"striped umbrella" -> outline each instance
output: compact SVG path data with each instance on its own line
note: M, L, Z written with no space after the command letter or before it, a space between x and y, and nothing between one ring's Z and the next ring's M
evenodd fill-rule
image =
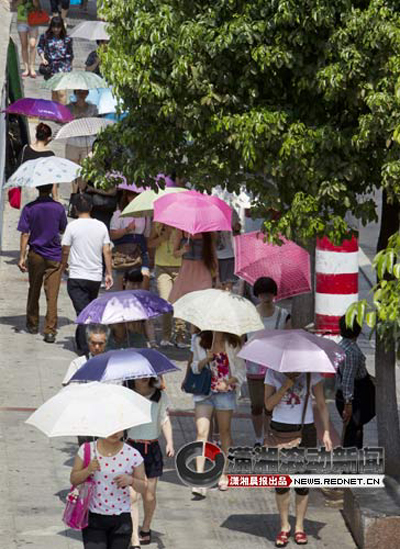
M106 29L108 23L101 21L84 21L79 24L75 26L73 30L69 33L71 38L77 38L84 39L92 41L101 40L108 41L110 37Z
M58 132L54 139L57 140L66 139L76 137L92 136L97 134L101 130L106 127L114 123L112 120L107 120L95 117L89 117L77 119L63 126Z

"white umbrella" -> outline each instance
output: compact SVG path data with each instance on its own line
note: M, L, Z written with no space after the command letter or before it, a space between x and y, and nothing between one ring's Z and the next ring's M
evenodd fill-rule
M61 183L67 183L76 179L79 175L81 168L78 164L61 157L53 156L48 157L42 157L24 162L14 173L4 186L3 188L22 187L29 187L34 188L48 184Z
M71 38L77 38L84 39L92 41L101 40L109 40L110 37L106 29L108 23L101 21L84 21L79 24L75 26L69 34Z
M71 122L64 125L57 133L54 139L57 140L66 139L76 137L92 136L97 134L100 130L114 123L114 121L95 117L87 117L74 120Z
M118 385L96 382L84 384L70 384L38 408L28 419L26 423L34 426L50 437L61 436L88 436L107 437L120 431L139 425L151 422L151 402L134 391Z
M254 305L248 300L236 294L226 291L214 289L207 289L188 293L179 299L174 304L174 316L184 320L196 326L201 330L208 330L231 333L240 336L246 333L263 329L264 327L259 314Z

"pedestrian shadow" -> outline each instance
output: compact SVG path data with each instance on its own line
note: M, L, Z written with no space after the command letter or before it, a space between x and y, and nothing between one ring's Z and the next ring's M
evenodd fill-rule
M162 476L160 479L160 482L165 483L163 482L177 485L184 486L182 482L179 479L176 472L175 468L170 468L172 469L164 469Z
M238 514L230 515L221 525L221 527L248 535L265 538L271 542L275 542L276 536L280 530L280 521L279 514L272 514L265 513L261 514ZM310 538L321 541L320 531L326 526L326 523L305 518L304 523L304 528ZM292 532L294 532L294 524L292 524Z
M0 325L8 325L12 326L15 332L18 332L22 330L25 330L26 326L26 314L20 314L22 315L4 316L0 316ZM67 326L73 323L68 317L61 316L63 317L58 317L58 323L59 327ZM44 317L43 320L44 322Z
M66 336L61 340L56 340L55 344L63 348L63 349L75 352L75 338L72 336Z
M64 489L55 493L54 496L55 496L64 504L66 503L66 499L70 489Z
M61 531L56 534L60 536L61 536L75 540L80 541L82 541L82 536L81 532L69 528L65 528L67 529Z
M16 264L19 258L20 254L19 250L11 250L7 251L1 250L0 253L0 258L10 258L10 260L8 261L4 259L4 263L7 264Z

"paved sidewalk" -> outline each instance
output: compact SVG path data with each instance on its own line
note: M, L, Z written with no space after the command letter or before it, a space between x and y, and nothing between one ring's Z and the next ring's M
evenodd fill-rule
M2 354L0 396L0 546L9 549L25 548L36 549L81 549L80 534L64 528L61 519L66 494L69 488L69 473L77 448L75 439L48 439L38 431L24 424L31 411L58 391L68 363L75 357L72 348L74 313L63 282L59 300L59 334L55 345L44 344L41 335L33 336L21 332L25 323L25 305L27 293L27 277L19 272L16 265L20 235L15 231L19 213L6 205L4 215L4 237L0 263L0 280L3 291L0 300L0 347ZM159 485L157 510L154 522L155 541L152 546L171 549L201 548L220 549L228 546L232 549L272 547L279 528L278 516L272 491L254 488L231 489L225 493L212 491L204 501L193 501L190 491L178 481L172 460L167 458L165 472ZM341 549L348 549L356 547L339 511L325 507L322 494L314 489L311 493L306 529L310 536L308 548L336 548L340 542ZM176 448L194 438L194 421L188 413L192 410L192 398L179 391L183 372L168 376L168 391L174 411L184 412L173 416L174 437ZM234 442L240 444L253 442L252 426L248 417L240 417L234 420ZM75 41L76 67L82 67L88 53L95 45L82 41ZM38 80L26 79L26 95L45 96ZM171 355L183 369L186 365L187 352L173 350ZM23 193L24 204L36 196L33 191ZM248 402L244 399L240 405L240 412L249 412ZM62 191L62 199L66 199L70 188L67 184ZM13 34L16 38L16 26L13 22ZM45 305L43 297L41 302L42 312ZM79 12L74 8L70 16ZM294 546L293 538L289 545Z

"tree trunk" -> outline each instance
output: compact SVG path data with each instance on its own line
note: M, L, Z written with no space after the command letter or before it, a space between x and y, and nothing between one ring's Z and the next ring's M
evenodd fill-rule
M400 427L397 401L396 380L396 358L394 341L387 343L386 348L383 341L377 335L376 342L375 360L376 382L376 403L378 438L378 444L385 448L385 474L398 474L400 459ZM381 224L377 252L386 248L390 236L399 230L399 203L388 204L387 193L383 190Z
M395 349L393 343L385 348L385 344L381 339L377 337L375 358L376 364L376 407L377 417L378 445L385 448L385 473L392 475L399 474L400 450L400 431L396 389L396 366Z
M311 279L312 289L310 293L293 297L291 314L292 316L292 328L302 328L309 324L314 322L315 296L315 255L316 241L313 240L305 246L302 242L300 245L310 253Z

